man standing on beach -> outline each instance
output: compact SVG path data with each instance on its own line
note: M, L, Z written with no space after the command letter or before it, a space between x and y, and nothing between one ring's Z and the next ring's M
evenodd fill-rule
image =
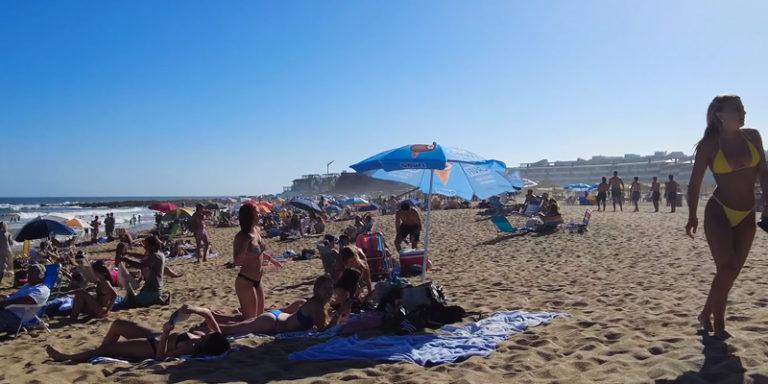
M634 212L638 212L639 208L638 204L641 196L641 184L639 183L639 179L638 177L634 177L633 181L630 188L631 198L631 200L635 207Z
M614 170L613 175L609 180L609 185L610 187L613 206L613 211L616 212L616 205L618 201L620 210L623 211L623 193L625 186L622 179L618 176L618 172Z
M95 216L94 220L90 223L92 228L91 233L91 238L93 243L96 243L98 239L99 228L100 228L101 223L98 216Z
M210 214L210 212L204 209L202 204L198 203L196 206L196 210L192 216L190 223L191 228L193 231L196 241L197 257L198 263L202 257L202 261L207 261L207 258L210 246L206 227L205 220Z
M653 212L658 212L659 210L660 192L660 182L659 184L658 179L655 175L651 184L651 199L653 203L655 211Z
M598 211L602 211L600 207L602 202L602 209L604 212L607 208L606 207L607 194L609 187L606 177L602 177L601 183L598 185L597 202L598 207Z
M106 236L111 239L113 236L114 229L115 223L113 215L114 214L108 213L104 221Z
M678 183L674 179L672 174L668 175L668 180L665 184L665 192L668 200L671 206L671 213L674 213L676 211L678 188Z

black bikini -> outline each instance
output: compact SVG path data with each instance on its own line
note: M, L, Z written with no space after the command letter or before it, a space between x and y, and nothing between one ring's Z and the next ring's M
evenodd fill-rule
M252 283L252 284L254 288L258 288L260 285L260 280L256 280L251 278L247 276L242 273L238 273L237 277L242 278Z
M177 348L179 343L192 340L191 339L188 333L182 333L177 336L176 339L174 346ZM146 338L152 348L155 355L157 354L157 349L156 345L157 339L160 335L154 335Z

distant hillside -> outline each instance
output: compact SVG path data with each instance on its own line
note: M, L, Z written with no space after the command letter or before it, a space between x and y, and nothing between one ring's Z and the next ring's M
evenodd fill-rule
M405 184L394 182L375 179L363 174L355 173L342 173L331 192L333 194L357 195L362 194L375 195L388 195L401 193L413 189L413 187Z

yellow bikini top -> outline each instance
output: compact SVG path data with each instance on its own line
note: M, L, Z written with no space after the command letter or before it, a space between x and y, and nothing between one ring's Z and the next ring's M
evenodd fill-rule
M750 152L751 160L750 164L738 169L734 169L731 167L724 154L721 147L718 150L713 160L712 167L712 172L715 174L724 174L734 172L739 170L756 166L760 163L761 158L759 152L753 144L744 136L745 139Z

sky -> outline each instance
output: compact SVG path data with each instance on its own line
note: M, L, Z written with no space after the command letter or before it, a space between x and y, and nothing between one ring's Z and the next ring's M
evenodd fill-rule
M347 166L386 149L412 143L437 143L461 148L514 165L543 159L568 160L595 155L649 154L656 150L690 152L704 131L706 107L715 95L728 92L741 95L747 110L747 125L760 129L768 126L768 2L676 1L274 1L31 1L5 1L0 9L0 176L0 196L204 196L277 193L302 174L323 173L331 160L330 172L352 171Z

